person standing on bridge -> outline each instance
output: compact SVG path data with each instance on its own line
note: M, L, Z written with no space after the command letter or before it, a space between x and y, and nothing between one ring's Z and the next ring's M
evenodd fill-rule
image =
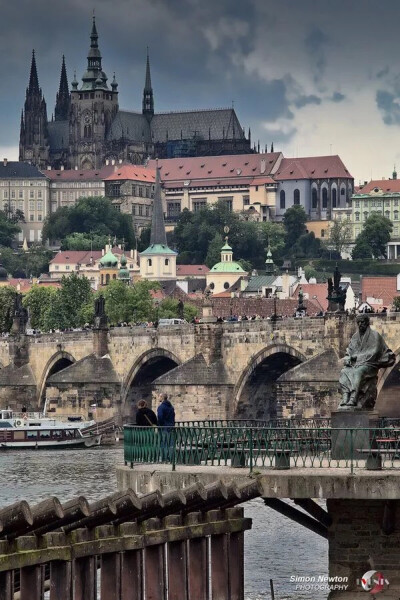
M161 396L161 401L157 410L158 424L161 429L161 455L162 461L170 461L174 442L174 431L173 431L175 424L175 411L173 406L168 397L168 393L163 393Z
M153 410L149 409L145 400L140 400L137 405L138 409L136 415L136 426L157 426L158 422L157 421L157 417Z

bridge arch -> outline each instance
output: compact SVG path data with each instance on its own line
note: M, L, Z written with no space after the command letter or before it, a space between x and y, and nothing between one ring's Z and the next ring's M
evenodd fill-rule
M234 404L232 414L234 418L265 419L277 417L276 388L275 382L282 374L306 360L305 356L297 350L286 344L273 344L263 349L251 357L247 365L241 374L234 390Z
M68 352L63 351L59 351L49 358L45 366L38 386L38 396L37 398L39 407L40 409L45 399L45 391L47 380L50 376L62 370L67 367L76 362L75 358Z
M161 348L152 348L141 355L134 363L130 369L122 388L122 405L123 415L132 417L134 415L136 402L140 399L145 399L151 405L152 398L153 382L162 375L181 364L181 360L174 354L168 350Z

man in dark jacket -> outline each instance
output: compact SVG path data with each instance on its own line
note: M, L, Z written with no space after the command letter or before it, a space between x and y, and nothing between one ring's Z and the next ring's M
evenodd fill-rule
M175 413L174 408L168 398L168 394L162 394L161 402L157 409L158 425L164 427L175 427Z
M157 419L156 415L153 410L147 407L147 404L145 400L140 400L137 405L138 409L136 415L136 426L150 426L157 425Z
M171 462L173 455L173 450L175 442L174 428L175 424L175 413L174 408L168 398L168 394L164 393L161 398L161 402L157 410L158 424L160 428L161 438L161 460L164 462Z

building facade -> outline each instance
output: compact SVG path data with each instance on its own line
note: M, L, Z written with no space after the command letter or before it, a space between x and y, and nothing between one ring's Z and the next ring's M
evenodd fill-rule
M18 242L21 246L25 242L29 244L41 243L43 222L49 213L50 209L49 192L49 183L47 177L35 166L25 163L4 159L0 164L0 208L10 216L18 210L24 214L25 222L19 222L22 231L18 235Z
M159 113L155 113L155 102L151 79L149 56L147 56L145 82L142 98L142 112L120 110L118 100L118 84L114 75L111 85L103 68L96 24L93 18L86 69L79 84L75 76L69 89L65 61L63 56L59 88L53 119L48 120L46 103L39 85L35 55L33 54L24 108L21 117L20 140L20 160L30 162L44 169L49 165L58 170L62 165L67 169L98 169L105 164L106 159L141 164L150 156L168 157L252 153L250 135L246 136L233 108L208 110Z

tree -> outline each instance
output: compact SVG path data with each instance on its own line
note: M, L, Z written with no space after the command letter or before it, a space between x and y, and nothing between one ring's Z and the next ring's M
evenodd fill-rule
M43 240L63 240L72 234L81 233L96 236L116 236L121 243L123 238L129 248L135 248L135 239L131 216L117 211L109 199L102 197L80 198L75 205L70 207L61 207L55 212L50 214L44 223L42 235Z
M41 245L32 245L27 252L21 251L17 252L8 247L4 246L0 247L0 253L1 261L4 267L13 277L22 278L27 278L31 276L36 277L40 276L41 273L48 272L48 265L53 256L52 252L43 246Z
M283 224L270 221L260 222L260 233L264 248L267 249L269 245L272 253L274 257L279 256L284 248L285 244L285 237L286 233Z
M336 252L340 255L349 248L352 241L352 225L350 221L346 219L342 220L335 219L334 223L329 229L329 236L326 242L326 246L328 250L332 250Z
M371 247L362 234L359 234L356 239L354 247L352 251L352 260L363 259L372 259L372 251Z
M118 280L113 280L102 290L105 300L105 310L111 325L115 325L122 322L129 322L132 318L132 304L130 296L132 295L132 289L123 282Z
M284 227L286 231L286 249L290 251L300 238L307 233L306 226L307 216L302 206L298 205L295 205L286 210L283 220Z
M393 298L392 307L394 311L399 312L400 310L400 296L397 296Z
M63 240L61 247L62 250L86 250L88 251L92 249L95 250L102 250L108 242L108 235L101 235L86 233L73 233L73 234L66 236Z
M158 306L158 318L179 318L179 314L178 305L179 301L175 299L171 298L165 298ZM189 303L184 303L184 310L183 308L184 319L189 322L191 322L193 318L197 316L198 312L197 307Z
M131 322L140 322L154 320L154 308L151 290L155 290L160 287L158 283L145 280L142 280L135 283L135 285L131 288L130 301L132 312Z
M82 307L90 301L93 301L93 294L90 283L88 278L84 277L80 277L75 273L73 273L67 277L63 276L61 280L61 288L58 290L60 294L60 299L67 322L67 327L77 327L81 325L80 314Z
M393 226L389 219L378 213L372 213L366 220L361 234L362 238L370 247L374 258L379 258L386 257L386 247L390 239Z
M13 221L8 218L5 212L0 210L0 246L4 246L11 247L14 241L17 234L21 232L21 229L17 223Z
M33 329L45 330L45 320L44 315L50 308L51 304L55 301L56 289L53 287L46 287L42 285L34 285L24 297L23 300L23 305L28 309L29 313L30 324Z
M11 286L2 286L0 289L0 332L6 332L10 331L12 323L14 310L15 297L17 292L15 288Z
M209 245L207 254L205 260L205 264L211 269L216 263L220 262L221 258L221 249L223 245L223 240L220 234L216 233L215 237L213 239Z

